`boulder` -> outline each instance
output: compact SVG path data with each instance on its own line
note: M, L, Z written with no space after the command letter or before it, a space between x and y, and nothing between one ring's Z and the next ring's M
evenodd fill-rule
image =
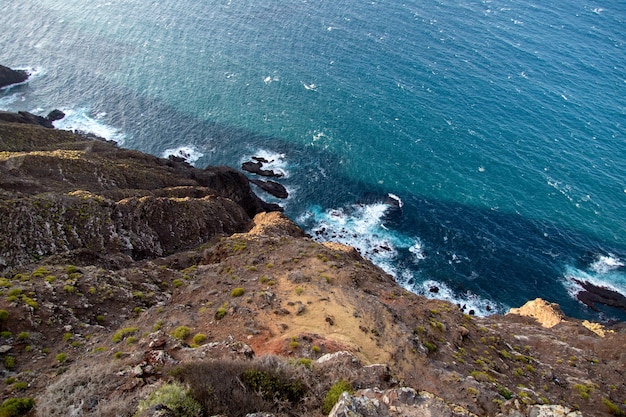
M18 70L14 70L10 68L0 65L0 88L19 83L26 81L30 75L26 71Z
M51 122L52 122L63 119L65 117L65 113L60 110L56 109L54 110L52 110L45 118Z

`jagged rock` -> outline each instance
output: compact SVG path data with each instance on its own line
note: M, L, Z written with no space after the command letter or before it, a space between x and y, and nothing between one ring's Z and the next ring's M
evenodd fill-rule
M272 177L279 178L283 176L281 173L277 173L272 170L268 170L262 169L263 165L263 162L259 161L256 162L249 161L242 163L242 170L259 175L268 177Z
M247 233L251 235L275 237L281 237L285 236L296 237L301 237L305 236L304 231L300 228L291 220L281 213L277 212L270 212L268 213L258 213L253 219L253 228Z
M253 179L250 179L250 182L256 185L263 190L267 192L277 198L284 199L288 198L288 192L284 186L274 181L265 181Z
M582 417L582 413L579 411L573 411L566 407L559 405L535 405L530 408L529 412L528 417Z
M411 388L404 387L382 391L374 389L361 390L352 395L344 392L335 406L330 413L328 417L432 417L475 417L477 416L461 406L446 403L443 399L425 391L417 391Z
M26 71L18 70L14 70L10 68L0 65L0 88L19 83L26 81L30 75Z
M351 353L347 351L339 351L332 353L326 354L317 359L316 363L321 364L329 362L342 361L350 361L354 363L359 363L358 359Z
M598 308L596 304L602 304L608 306L617 308L626 311L626 297L620 293L604 287L597 286L586 281L574 279L576 280L573 280L583 287L585 291L581 291L576 295L577 299L593 310L598 312Z
M518 314L516 315L531 317L538 321L543 327L550 328L562 322L565 317L561 310L559 305L555 303L549 303L540 298L528 302L519 308L511 308L508 314Z

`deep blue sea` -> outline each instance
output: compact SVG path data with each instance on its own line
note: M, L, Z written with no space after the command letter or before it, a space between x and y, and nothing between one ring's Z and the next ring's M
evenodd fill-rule
M160 156L183 155L198 167L221 164L239 167L253 156L265 156L284 177L279 180L291 193L282 203L287 214L318 240L334 240L353 245L392 275L406 288L426 296L449 299L480 315L504 312L538 296L561 305L566 314L581 318L626 320L626 313L610 309L593 312L575 299L581 288L573 279L584 279L626 294L626 2L597 0L536 1L532 0L374 0L253 0L21 0L0 3L0 64L31 71L29 82L0 91L0 110L28 110L42 115L57 107L68 114L56 127L91 131L130 147Z

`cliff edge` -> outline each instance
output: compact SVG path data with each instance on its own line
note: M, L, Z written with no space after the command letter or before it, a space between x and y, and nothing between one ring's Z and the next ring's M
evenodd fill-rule
M0 366L4 380L1 411L5 415L74 416L295 416L402 416L425 415L454 416L623 415L626 411L626 330L621 322L610 326L563 317L558 307L539 300L508 315L479 318L463 314L452 303L422 298L399 287L392 278L350 248L339 244L314 242L294 223L253 194L244 175L227 167L196 168L176 159L162 159L73 133L32 125L0 122Z

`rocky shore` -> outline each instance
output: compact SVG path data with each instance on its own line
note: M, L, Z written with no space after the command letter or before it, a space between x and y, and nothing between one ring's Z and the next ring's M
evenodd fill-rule
M0 88L1 88L15 84L22 83L28 79L29 75L26 71L18 70L14 70L10 68L0 65Z
M617 416L626 414L626 328L623 323L605 324L584 322L563 316L557 305L538 299L504 316L472 317L448 302L422 298L399 287L392 278L348 246L316 243L273 205L263 202L251 190L247 176L228 167L195 168L177 158L163 159L78 134L0 118L0 369L5 383L0 391L0 415L73 416L503 416Z

